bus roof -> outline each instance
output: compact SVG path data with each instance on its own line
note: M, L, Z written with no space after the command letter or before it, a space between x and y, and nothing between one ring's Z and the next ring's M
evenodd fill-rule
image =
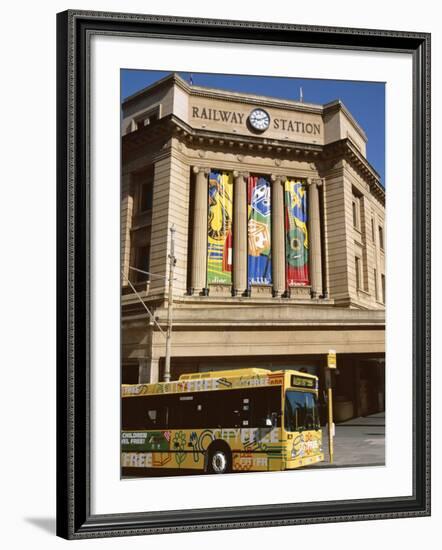
M199 379L208 378L232 377L241 376L249 376L271 374L269 373L273 372L267 369L259 368L246 368L242 369L235 369L219 371L210 371L206 372L192 373L184 374L179 377L179 380Z
M147 395L167 393L184 393L194 391L211 391L241 388L274 385L282 385L286 375L295 375L301 377L317 380L317 376L307 373L294 370L286 370L272 371L267 369L253 368L247 368L233 370L205 372L197 373L191 373L180 376L179 380L168 382L163 382L140 384L122 384L122 397Z

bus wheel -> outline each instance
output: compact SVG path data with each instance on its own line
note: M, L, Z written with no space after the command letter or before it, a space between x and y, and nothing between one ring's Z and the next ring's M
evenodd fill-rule
M224 447L215 447L209 450L207 469L209 473L223 474L231 471L231 462L232 462L230 450Z

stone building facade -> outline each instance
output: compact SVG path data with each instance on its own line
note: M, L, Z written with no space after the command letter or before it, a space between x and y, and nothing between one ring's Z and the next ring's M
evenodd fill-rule
M165 338L148 317L139 297L144 301L162 327L167 321L169 255L171 243L171 226L174 230L175 277L173 287L172 380L183 373L241 367L295 368L318 374L322 382L328 349L336 349L338 361L334 390L344 418L383 410L385 363L385 228L384 221L385 193L377 174L366 158L366 134L340 100L318 105L190 85L173 73L125 100L122 106L122 206L121 210L122 328L122 382L161 381L164 372Z

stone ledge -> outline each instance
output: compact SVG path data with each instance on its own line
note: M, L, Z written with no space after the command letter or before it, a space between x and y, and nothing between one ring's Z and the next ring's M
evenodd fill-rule
M210 284L209 287L209 296L214 297L231 297L232 295L232 285L230 284Z
M252 284L251 287L250 297L253 299L256 298L271 298L272 296L272 287L271 285L259 284Z
M293 298L310 299L311 297L311 286L309 285L305 286L291 285L288 290L288 294L289 298Z

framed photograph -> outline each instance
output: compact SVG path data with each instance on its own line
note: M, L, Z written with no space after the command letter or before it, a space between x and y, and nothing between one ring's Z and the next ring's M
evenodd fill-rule
M57 15L58 332L57 401L57 535L70 539L422 516L430 514L430 35L421 33L182 18L69 10Z

